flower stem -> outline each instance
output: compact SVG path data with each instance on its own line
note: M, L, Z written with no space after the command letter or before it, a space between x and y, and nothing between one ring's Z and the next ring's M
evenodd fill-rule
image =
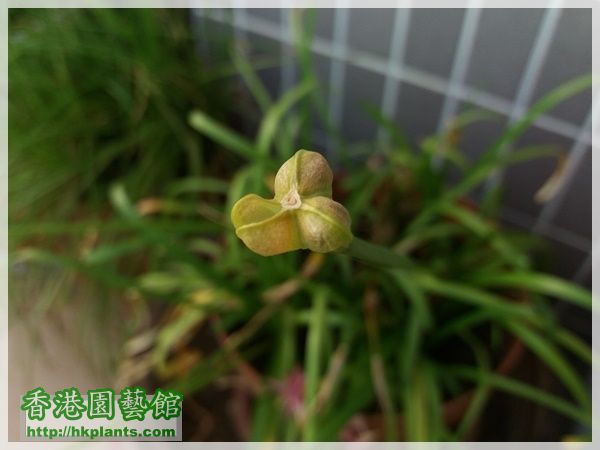
M327 305L327 298L328 294L325 289L319 289L315 294L312 307L310 323L306 340L305 369L306 373L305 388L305 411L311 411L311 406L316 399L317 394L320 384L323 354L322 353L326 329ZM303 439L308 442L317 441L317 435L318 423L314 413L310 413L306 418L304 425Z
M368 242L356 237L355 236L349 247L342 251L341 252L371 265L388 268L395 267L407 268L413 265L409 258L394 252L388 248Z

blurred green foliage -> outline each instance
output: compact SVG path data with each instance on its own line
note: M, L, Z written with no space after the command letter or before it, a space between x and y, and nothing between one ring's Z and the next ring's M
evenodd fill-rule
M206 70L198 57L188 24L187 12L182 10L108 9L89 9L16 10L10 13L9 60L10 93L9 97L10 171L10 210L12 219L37 218L41 215L53 218L64 218L85 204L92 211L107 201L106 187L118 179L135 196L157 193L157 187L176 177L199 174L205 161L201 150L202 141L192 134L184 119L190 108L201 108L222 119L227 99L222 81Z

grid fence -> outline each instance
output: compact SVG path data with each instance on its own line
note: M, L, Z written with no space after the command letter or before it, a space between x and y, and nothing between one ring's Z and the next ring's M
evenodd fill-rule
M367 129L356 116L356 98L363 94L378 105L386 116L395 118L402 125L407 121L409 134L425 130L430 133L442 130L451 118L468 104L500 114L505 119L501 126L518 121L536 99L568 78L591 72L591 10L566 9L564 0L550 0L546 9L528 10L488 10L483 0L471 0L467 9L437 13L411 8L410 1L399 2L397 9L383 10L346 9L341 1L337 9L318 9L315 34L311 43L312 54L318 59L322 82L327 89L329 114L333 125L358 138L384 138L383 129ZM592 131L599 128L592 123L593 111L600 114L600 99L592 99L591 89L549 114L539 117L525 142L558 142L567 152L564 183L550 201L542 205L522 199L533 196L534 187L553 169L537 162L518 171L500 172L489 181L488 187L503 181L509 189L502 219L516 226L550 238L556 254L556 273L585 285L591 285L592 246L591 223L591 177ZM262 73L269 88L281 94L292 87L296 78L292 9L257 9L244 8L246 2L238 0L233 10L194 10L194 18L200 30L209 23L231 28L237 41L253 43L259 41L281 57L276 72ZM475 155L489 136L490 129L484 126L473 134L468 151ZM437 34L439 44L419 49L421 37ZM325 139L324 146L330 157L335 158L332 142ZM504 82L501 75L493 72L495 65L511 82ZM431 51L430 62L422 61L424 51ZM407 109L422 117L416 120Z

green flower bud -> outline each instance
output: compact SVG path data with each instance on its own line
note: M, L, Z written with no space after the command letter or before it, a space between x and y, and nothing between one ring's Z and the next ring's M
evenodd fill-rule
M325 158L317 152L300 150L281 166L276 176L274 184L275 195L273 199L268 200L254 194L247 195L237 201L232 210L231 217L237 236L253 251L265 257L300 249L309 249L316 252L325 253L348 246L353 238L350 228L351 221L347 210L340 204L332 200L332 172Z

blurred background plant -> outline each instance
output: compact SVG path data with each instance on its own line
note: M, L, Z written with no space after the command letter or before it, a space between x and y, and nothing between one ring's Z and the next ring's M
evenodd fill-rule
M53 218L66 217L83 203L93 210L106 201L106 186L117 179L135 196L154 194L161 184L177 176L199 173L203 163L202 142L190 134L181 113L193 107L201 107L221 119L226 111L224 85L203 67L195 52L185 13L174 11L128 10L117 12L109 10L72 11L68 10L18 11L12 12L10 49L11 109L10 134L16 138L11 148L11 216L19 219L48 214Z
M9 75L11 87L9 131L11 138L9 161L10 178L9 201L12 245L34 244L65 254L79 254L99 261L108 257L87 255L97 244L119 241L123 232L130 232L129 225L111 219L108 186L117 181L138 198L154 194L168 181L205 171L221 156L202 151L203 141L193 134L185 119L189 108L201 107L217 118L234 115L230 100L236 95L222 80L232 66L214 64L208 70L197 56L186 12L174 10L20 10L11 10ZM103 310L106 315L118 302L99 300L90 303L93 312L83 316L92 318ZM41 311L28 317L41 317L51 301L35 301L20 306ZM47 281L61 287L48 288L50 293L66 289L64 275L53 273ZM229 44L217 36L211 43L216 55ZM86 292L101 299L109 295L105 289L98 293ZM13 298L31 302L30 295L15 294ZM116 253L127 251L127 247L139 247L139 243L130 243ZM117 282L108 274L109 285ZM84 320L82 330L90 327ZM41 281L40 275L29 277Z
M394 120L368 105L372 120L388 132L389 140L349 145L329 117L310 48L315 19L311 13L298 14L294 26L299 82L278 98L272 95L255 70L274 64L269 58L256 59L219 32L207 37L214 60L198 59L186 12L161 10L17 10L10 15L10 159L11 313L34 326L55 311L74 310L98 369L106 371L117 389L135 383L183 390L186 440L425 440L512 439L514 435L490 433L485 424L498 416L487 406L493 391L502 391L588 427L591 420L590 398L579 368L591 365L591 350L584 341L559 323L552 309L556 299L589 311L592 297L584 289L539 271L540 238L504 228L498 218L500 190L490 190L478 205L467 196L502 167L541 157L559 161L546 189L562 176L561 151L552 145L528 146L505 153L540 115L590 86L590 77L580 77L552 91L490 142L487 150L474 160L461 151L461 135L472 123L497 120L490 112L470 109L455 117L448 128L414 145ZM275 170L299 148L315 149L315 121L337 142L339 161L335 168L334 197L350 210L354 235L392 249L408 265L403 269L375 266L342 254L292 253L266 258L253 254L237 239L228 218L232 204L246 193L270 194ZM516 372L538 360L557 384L542 390L539 379ZM115 336L100 338L92 324L108 325Z

